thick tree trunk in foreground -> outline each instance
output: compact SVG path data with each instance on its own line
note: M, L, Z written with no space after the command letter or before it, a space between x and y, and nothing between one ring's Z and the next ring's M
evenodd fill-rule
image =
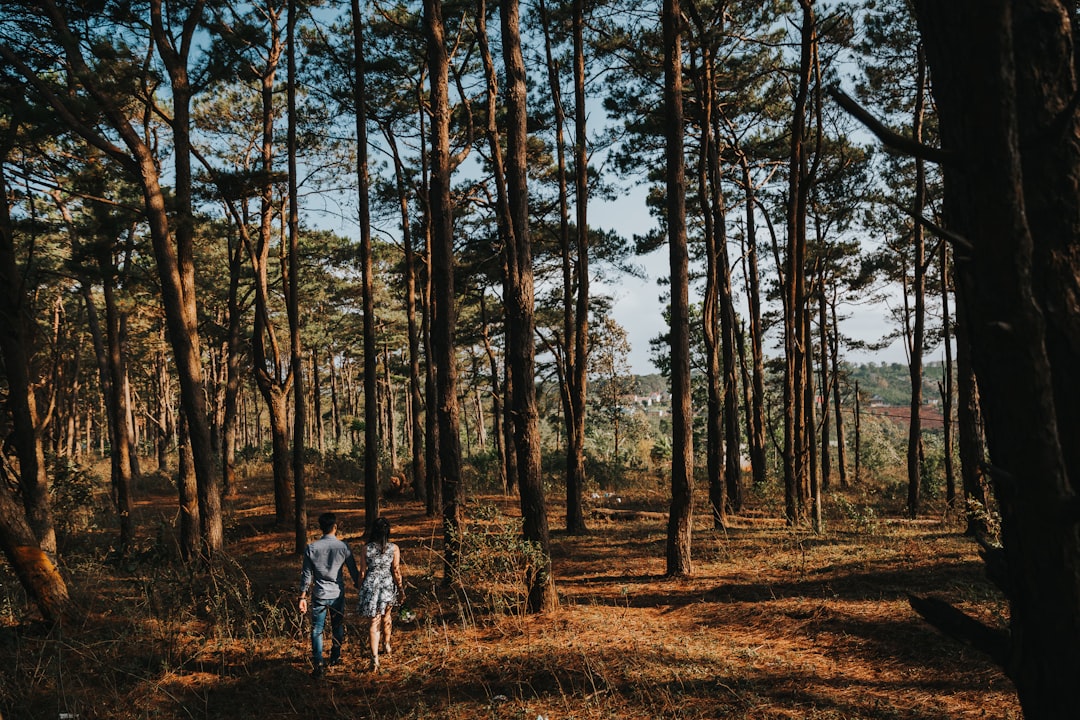
M68 591L65 582L49 557L41 548L20 507L13 497L4 479L0 479L0 546L9 564L45 619L49 621L61 621L69 607Z
M0 351L7 382L7 400L12 416L11 441L19 461L19 483L27 519L36 539L33 544L50 553L56 553L56 538L48 492L48 480L30 361L33 344L33 328L27 305L28 299L21 295L21 289L25 287L16 258L13 229L7 203L7 186L0 157Z
M946 222L957 238L955 260L957 287L971 340L972 360L980 391L993 481L1001 512L1005 591L1010 601L1010 632L982 640L982 647L1000 661L1017 688L1025 716L1032 718L1070 718L1080 706L1080 537L1077 490L1080 479L1080 374L1080 152L1080 121L1074 107L1078 89L1072 26L1073 4L1042 0L960 0L948 3L918 0L915 5L933 77L944 150L950 155L944 169Z

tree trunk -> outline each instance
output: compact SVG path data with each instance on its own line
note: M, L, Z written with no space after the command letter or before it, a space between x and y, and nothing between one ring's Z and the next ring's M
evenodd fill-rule
M509 486L509 480L508 476L509 466L507 461L508 449L507 437L504 431L504 400L497 356L490 340L489 323L485 293L481 293L480 304L481 335L487 356L489 369L489 381L491 385L492 409L492 418L493 422L492 433L495 439L496 450L499 463L499 471L502 490L504 495L508 494Z
M359 0L352 0L352 19L355 54L354 82L355 126L357 137L357 171L360 233L361 232L360 255L363 313L365 452L364 480L365 524L369 530L379 514L379 436L377 353L375 331L374 286L370 220L367 133L366 82L363 24Z
M544 35L549 87L553 101L559 199L559 229L563 284L563 352L555 356L561 381L560 391L566 435L566 529L569 534L580 534L586 531L582 505L582 495L584 479L584 425L583 409L577 371L583 361L578 354L578 308L575 301L575 277L570 236L568 190L564 135L565 119L557 63L553 57L550 24L546 4L541 0L540 9ZM582 236L587 237L585 188L583 174L587 168L577 166L575 176L578 180L577 227L579 262ZM575 94L578 90L578 53L583 51L579 44L580 20L583 10L580 0L573 2ZM580 159L575 153L575 162L586 163L582 134ZM578 112L575 117L584 132L584 112ZM579 423L583 432L578 434Z
M68 589L61 575L47 553L43 551L17 503L13 497L7 483L7 478L1 478L0 483L0 545L10 566L46 621L55 622L62 621L69 608Z
M197 483L186 417L181 414L179 431L177 488L179 507L179 547L182 559L188 561L198 556L201 539L201 527Z
M574 347L573 360L569 365L571 423L567 428L568 438L572 435L574 439L572 445L568 444L567 473L567 529L571 532L586 532L582 503L582 495L586 479L585 468L585 428L587 408L587 399L590 273L589 260L587 118L585 88L584 30L585 22L585 0L573 0L572 9L573 17L572 21L574 66L575 124L574 157L575 180L576 264L575 270L576 288L573 330L571 334Z
M293 433L292 462L294 545L296 554L302 553L307 543L307 525L305 459L306 404L300 319L299 276L301 261L299 243L298 149L296 95L297 80L296 45L296 30L298 9L296 0L289 0L287 26L287 118L288 208L288 277L286 299L288 320L290 331L290 372L293 378ZM361 196L366 200L366 192Z
M181 401L187 418L198 489L202 541L208 557L220 551L224 543L220 484L213 470L212 447L203 378L194 272L194 224L192 188L190 125L191 90L187 73L188 53L192 45L191 40L201 20L202 4L198 2L184 21L178 51L163 24L161 0L151 0L151 22L155 44L169 74L173 103L174 180L175 237L171 237L167 204L161 188L158 164L149 147L135 136L135 129L124 118L117 125L137 160L144 193L154 250L161 278L162 292L181 385Z
M411 440L411 479L415 497L422 502L426 502L424 450L424 434L422 386L422 378L420 368L420 329L417 317L417 261L409 213L409 193L405 181L403 164L392 129L387 127L384 133L390 147L394 164L395 180L401 216L402 239L404 248L405 307L408 327L409 369L408 391L412 410L409 419L409 429Z
M130 489L132 481L131 446L128 397L125 388L124 358L121 343L120 330L122 323L113 286L113 276L110 258L102 258L99 264L103 277L105 308L105 339L104 347L109 381L105 388L107 392L106 406L110 412L111 444L110 454L113 501L118 513L120 533L119 541L121 555L126 555L135 536L131 513Z
M229 285L227 301L226 372L224 408L222 426L222 490L227 497L236 489L236 465L235 454L237 442L237 405L240 388L241 333L241 308L238 298L242 259L242 244L230 231L229 236Z
M430 99L432 130L430 161L431 167L429 195L432 301L434 308L430 322L431 342L431 363L435 368L435 406L439 473L444 531L445 580L450 581L458 568L461 536L464 529L462 511L463 493L461 471L460 425L457 392L457 370L455 354L456 300L454 289L453 209L450 193L451 174L449 136L450 109L448 91L448 63L441 0L424 0L424 23L427 41L427 55L430 72Z
M746 155L740 150L738 154L744 184L746 221L746 239L745 256L748 267L744 272L748 297L749 327L752 363L751 406L749 410L751 418L748 429L748 440L752 474L754 485L761 487L766 481L766 450L763 334L761 315L760 284L757 262L757 251L755 209L756 204L754 186Z
M664 102L666 125L666 175L667 201L666 205L671 283L671 349L672 425L673 429L671 497L666 546L666 573L670 576L687 576L692 574L691 554L694 464L692 437L692 408L690 388L688 257L685 218L685 181L683 139L684 134L683 109L681 9L680 0L664 0L662 12L664 81Z
M830 355L832 371L832 391L836 426L837 460L839 484L842 489L848 487L847 460L847 453L844 421L842 412L843 408L840 384L840 362L839 347L840 343L836 307L836 298L834 293L833 300L829 303L833 332L830 337L831 343Z
M1080 546L1075 513L1080 464L1078 436L1080 344L1080 257L1077 230L1080 225L1080 123L1072 107L1078 91L1071 19L1074 5L1046 0L966 0L947 4L920 0L914 3L932 72L943 146L953 160L944 165L946 226L961 240L955 251L957 292L964 311L984 416L994 485L1001 511L1006 593L1010 602L1009 632L996 656L1014 683L1026 718L1069 717L1080 703Z
M313 348L310 353L310 362L312 381L312 394L313 404L312 411L315 428L315 443L320 456L326 455L326 440L323 419L322 396L323 390L321 376L319 369L319 352Z
M706 259L706 281L702 304L702 329L705 357L705 377L707 385L706 436L706 462L710 505L714 529L726 528L726 515L728 502L723 470L725 450L723 392L719 307L719 258L717 236L724 221L722 209L717 205L720 201L720 190L712 162L714 138L712 133L713 93L713 58L702 20L696 12L692 12L700 37L702 58L697 85L701 110L700 131L701 135L697 168L698 195L703 206L702 214Z
M954 430L953 414L955 393L954 384L955 369L953 359L951 318L949 304L949 261L948 244L942 240L939 244L939 260L941 283L942 321L942 336L945 358L943 382L939 383L939 390L942 400L944 461L946 488L946 499L950 508L956 508L956 491L955 474L953 458Z
M820 488L823 492L829 490L831 483L831 435L829 401L830 389L831 384L836 382L836 377L829 372L830 335L825 295L824 282L817 292L819 331L820 394L821 400L820 445Z
M7 400L12 417L12 427L9 441L14 446L20 467L19 484L27 520L36 540L33 544L48 553L56 553L56 538L48 491L48 478L30 363L34 331L26 300L20 292L26 285L19 270L15 250L14 233L7 202L8 194L4 170L5 149L0 158L0 321L0 348L8 389ZM17 547L30 546L23 537L15 535L13 542L22 543Z
M987 479L984 470L986 460L981 411L979 404L977 384L972 365L970 342L967 327L969 321L964 310L960 288L956 287L956 301L957 321L956 330L957 360L957 400L958 452L960 461L961 481L966 502L967 534L977 537L990 537L990 529L988 520L991 509Z
M800 65L792 118L788 172L786 276L784 280L785 354L784 416L785 420L784 447L785 506L788 523L793 525L806 519L809 486L807 474L807 417L806 392L808 383L806 358L810 339L806 333L806 219L808 190L806 179L806 115L816 35L812 0L799 0L802 12Z
M506 305L507 331L507 359L512 380L510 403L514 419L519 491L524 540L535 543L539 552L528 575L528 609L534 613L553 609L558 603L550 561L550 541L541 470L541 453L534 367L534 293L531 243L528 224L526 78L520 38L518 0L503 0L500 4L501 31L506 84L504 89L507 118L507 134L506 179L510 237L506 247L508 274Z
M907 513L910 518L917 517L920 504L920 491L922 471L922 427L921 420L923 368L923 351L925 328L925 278L926 270L924 234L922 224L915 222L913 226L914 257L913 262L913 289L915 304L912 332L909 347L909 368L911 388L910 415L907 454L908 493L907 502ZM914 142L921 143L924 118L926 62L921 46L918 51L916 100L914 112L912 135ZM916 175L912 213L914 217L921 218L924 212L926 188L924 160L915 158Z

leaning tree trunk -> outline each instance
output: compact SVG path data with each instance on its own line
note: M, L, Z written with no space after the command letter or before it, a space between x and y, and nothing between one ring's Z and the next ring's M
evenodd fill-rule
M980 389L993 482L1001 511L1002 567L998 576L1010 602L1009 635L981 633L981 647L1001 662L1014 683L1027 718L1071 717L1080 703L1080 533L1076 525L1077 487L1080 475L1080 377L1080 229L1080 121L1074 107L1078 89L1072 26L1073 4L1044 0L961 0L949 3L918 0L915 5L932 73L944 151L945 220L955 240L957 289L968 323L973 365Z
M19 483L27 519L36 539L34 544L49 553L56 553L56 538L48 491L48 480L30 361L33 329L26 298L19 292L25 285L19 270L15 252L14 233L7 202L7 186L3 171L4 165L0 156L0 350L8 387L7 401L13 419L9 442L13 445L19 461L20 473Z
M68 588L58 570L46 552L42 550L20 507L12 496L6 478L0 478L0 546L10 566L45 619L49 621L61 621L69 608Z

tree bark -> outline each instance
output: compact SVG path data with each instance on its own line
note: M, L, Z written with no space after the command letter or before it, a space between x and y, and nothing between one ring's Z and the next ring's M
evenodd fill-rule
M290 332L290 373L293 378L293 444L291 457L292 463L294 548L296 553L302 553L307 543L307 519L305 461L305 440L307 417L300 315L299 278L301 263L299 237L298 149L296 89L298 84L296 34L299 8L296 0L289 0L286 31L287 63L287 118L288 212L288 274L286 286L286 298L288 321Z
M430 77L431 133L429 209L431 261L430 265L433 311L431 315L431 365L436 368L434 381L438 463L444 531L445 580L449 582L458 568L461 538L463 531L460 427L455 349L455 333L457 308L454 290L455 261L453 243L453 209L450 194L451 174L449 136L450 108L448 90L449 63L447 53L441 0L424 0L424 21Z
M747 267L745 272L748 303L752 366L751 371L751 393L750 422L748 428L748 440L753 481L756 486L762 486L767 480L766 471L765 404L763 334L761 315L760 284L757 261L757 251L754 184L746 154L739 149L738 154L743 179L745 199L746 243L745 252Z
M132 480L131 445L128 421L129 409L125 387L124 359L120 335L121 319L115 296L111 259L107 257L99 259L99 266L103 274L103 284L105 307L104 351L109 382L103 388L106 393L106 403L110 416L109 422L111 442L110 456L113 501L118 513L120 533L119 543L121 552L125 557L135 536L132 522L130 492Z
M701 109L697 180L699 200L702 205L702 221L706 259L705 277L706 281L702 303L702 329L705 357L705 377L707 385L706 438L706 461L710 506L714 528L723 529L727 525L726 517L728 501L723 470L725 452L723 375L722 371L720 325L719 257L717 236L724 221L722 209L717 205L720 201L720 191L712 164L714 139L712 131L713 95L713 54L703 22L691 3L690 9L698 29L701 52L701 67L697 74L698 103Z
M237 408L240 389L241 331L242 320L240 303L238 298L241 270L242 244L230 231L229 238L229 286L227 298L226 375L223 419L222 424L222 491L226 497L236 489L236 467L235 454L237 442Z
M6 478L0 478L0 545L10 566L44 618L50 622L62 621L70 606L67 586L47 553L42 550L35 535L9 489Z
M507 332L507 359L512 380L510 402L514 420L519 492L524 539L536 545L539 552L528 578L528 607L531 612L543 612L554 608L558 603L550 560L550 540L541 470L541 453L534 367L534 294L531 244L528 221L526 78L520 36L518 0L503 0L500 4L501 32L506 83L504 89L507 124L506 185L511 235L506 246L508 271L506 306Z
M979 385L994 486L1001 510L1010 632L1004 668L1015 684L1025 717L1068 717L1080 701L1080 543L1076 519L1080 424L1076 368L1080 366L1080 245L1077 241L1080 224L1080 122L1073 107L1078 92L1072 27L1073 5L1049 0L965 0L948 4L920 0L914 3L933 79L943 145L956 160L944 165L946 226L962 241L955 255L957 289L969 326L973 365Z
M911 387L910 412L907 457L908 490L907 511L909 518L917 517L920 505L920 493L922 470L922 434L921 411L923 396L923 350L925 330L925 317L926 267L923 225L916 221L912 227L914 252L912 289L915 303L909 347L909 375ZM913 118L912 139L921 144L924 119L926 62L921 46L918 50L916 99ZM916 174L912 212L914 217L921 218L924 212L926 191L925 162L920 158L915 158Z
M664 0L662 12L664 81L664 108L666 123L666 179L667 195L666 212L671 280L670 337L672 404L672 462L671 497L666 546L666 573L670 576L687 576L692 574L691 549L694 469L690 380L688 276L688 259L686 227L682 64L681 0Z
M48 478L36 398L31 373L31 355L34 344L34 324L22 292L26 285L19 270L16 254L14 233L7 201L8 193L4 169L7 147L0 156L0 348L8 389L8 403L12 417L11 441L19 461L20 474L19 481L26 518L36 540L33 544L48 553L56 553L56 536L48 492ZM27 547L26 539L16 534L15 539Z
M166 202L160 184L158 165L149 147L135 136L134 128L119 117L116 126L136 158L144 192L154 250L161 278L163 296L180 379L182 405L186 414L199 495L201 531L205 554L209 557L220 551L224 544L220 483L213 470L212 446L203 378L194 272L194 224L192 186L190 126L190 106L192 91L188 78L187 67L192 38L201 21L204 0L195 1L183 23L178 50L162 23L162 0L151 0L151 25L156 47L168 71L172 93L173 117L170 125L173 132L175 173L175 232L172 238ZM120 113L119 109L107 108L107 112ZM83 82L88 78L80 72Z
M424 406L422 394L422 378L420 368L420 328L417 316L417 260L409 212L409 194L405 181L403 164L392 129L388 127L384 133L391 151L394 166L395 180L401 216L402 239L404 250L405 307L407 320L409 377L408 388L412 411L409 418L409 429L411 440L411 477L413 490L417 499L426 503L424 448Z
M571 532L586 532L582 503L585 478L585 430L587 402L590 272L589 260L588 185L587 120L585 86L585 61L584 50L585 0L572 0L573 66L575 109L574 170L575 186L576 260L575 273L576 285L574 319L571 336L574 348L573 359L568 368L568 377L570 381L570 407L572 411L572 426L566 429L574 438L572 446L568 445L567 472L567 529Z
M836 300L835 293L829 306L832 327L833 331L830 337L830 356L832 371L832 392L836 427L837 457L837 463L840 489L848 488L847 453L845 427L840 383L841 375L839 348L840 341L836 308Z
M566 432L566 529L569 534L579 534L586 531L582 505L582 495L584 480L584 405L578 370L583 364L583 353L579 356L580 309L575 299L575 275L580 280L580 270L575 274L570 235L568 190L564 135L565 113L562 102L558 65L553 56L549 17L545 3L541 0L540 9L544 34L549 87L554 108L555 136L559 198L559 230L563 285L563 313L562 352L555 355L560 379L560 395ZM578 196L577 211L576 246L578 250L577 263L581 262L582 237L587 237L585 168L578 165L575 169L575 185ZM583 49L579 43L583 7L580 0L574 0L573 5L575 96L578 92L579 77L584 82L578 71L579 55L583 73ZM581 130L575 149L575 163L587 164L584 149L584 112L575 114L575 125ZM584 91L582 86L579 107L583 108ZM587 329L587 315L584 319ZM585 278L587 288L587 268Z
M354 84L355 126L357 137L357 167L360 238L360 257L363 311L364 381L364 415L365 419L364 478L365 524L367 529L371 528L379 513L379 451L380 447L377 392L377 356L375 332L374 286L369 203L368 199L369 181L368 167L365 52L364 47L363 24L359 0L352 0L352 21L355 52Z
M806 214L808 190L806 180L806 115L816 34L812 0L799 0L802 11L801 38L801 53L792 119L788 170L787 245L784 284L785 342L784 431L784 447L785 507L788 523L793 525L805 520L809 493L807 473L807 418L806 391L808 383L806 357L809 351L809 338L806 333Z
M179 549L183 560L190 561L198 556L201 538L200 508L198 498L198 489L186 416L181 414L179 428L177 489L179 506L180 528Z

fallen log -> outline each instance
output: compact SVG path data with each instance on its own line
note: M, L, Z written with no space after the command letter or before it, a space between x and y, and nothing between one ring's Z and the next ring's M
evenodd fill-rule
M596 507L591 510L592 517L611 521L620 520L638 520L643 519L664 520L668 520L668 514L663 512L642 511L601 507Z

